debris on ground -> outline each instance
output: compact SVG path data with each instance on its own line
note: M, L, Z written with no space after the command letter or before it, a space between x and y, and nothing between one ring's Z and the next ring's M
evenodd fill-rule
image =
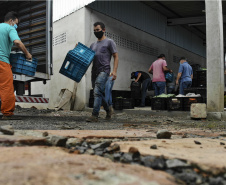
M157 138L160 139L170 139L172 134L172 133L165 129L161 130L160 129L157 133Z
M14 128L10 125L5 125L0 127L0 131L4 134L9 135L14 135Z

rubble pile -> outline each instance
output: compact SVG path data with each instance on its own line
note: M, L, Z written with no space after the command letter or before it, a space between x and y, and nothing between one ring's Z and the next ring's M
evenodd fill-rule
M213 175L200 169L197 165L188 163L188 161L179 159L168 159L163 156L154 156L150 155L146 156L142 156L136 148L132 147L129 149L128 153L121 152L118 144L111 143L111 141L102 142L97 144L90 143L85 140L79 140L82 142L77 142L74 146L70 145L66 145L70 153L96 155L108 158L114 162L118 162L130 164L146 166L155 170L161 170L166 172L172 175L180 181L186 184L219 185L226 185L226 173L224 174ZM153 149L157 149L154 145L149 147Z

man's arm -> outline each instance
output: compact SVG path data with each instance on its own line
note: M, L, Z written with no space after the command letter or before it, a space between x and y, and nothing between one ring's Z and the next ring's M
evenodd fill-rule
M193 79L193 73L191 76L191 79Z
M136 80L134 81L137 82L138 82L142 74L140 73L138 73L138 76Z
M113 80L116 80L117 76L117 71L119 59L118 58L118 53L114 53L113 56L114 60L114 64L113 71L111 74L112 77L113 75Z
M182 73L178 73L176 81L176 85L180 84L179 83L179 79L181 78Z
M153 74L153 66L152 64L148 71L150 74Z
M173 71L170 69L166 67L168 66L163 66L163 70L164 72L168 72L172 73Z
M26 58L26 59L31 60L32 58L32 56L28 51L24 45L20 40L15 40L14 43L18 49L19 47L20 51L21 49L24 54L25 54Z

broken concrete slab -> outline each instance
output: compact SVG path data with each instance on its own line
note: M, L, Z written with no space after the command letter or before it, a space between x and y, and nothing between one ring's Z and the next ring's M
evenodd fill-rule
M14 128L10 125L3 125L5 126L0 126L0 130L3 134L10 135L14 135Z
M171 185L178 184L173 176L161 171L156 171L146 167L134 165L115 163L112 162L108 159L96 156L69 154L60 148L52 147L16 147L12 148L6 147L1 147L0 160L0 174L1 172L0 181L3 184L15 184L17 181L17 185L28 184L47 184L51 185L74 184L79 184L83 185L90 184L114 184L116 185L123 184L138 185L136 184L149 185Z
M44 145L44 146L48 144L47 140L44 138L40 138L29 136L14 136L16 135L10 136L4 135L0 135L0 144L5 145L25 145L34 146L39 145L37 146L43 145Z
M147 130L139 130L132 129L128 130L48 130L48 133L52 135L56 135L68 137L85 138L123 138L127 137L134 138L143 138L141 137L147 138L147 137L151 138L155 138L156 136L156 134L151 132L147 132ZM45 131L39 130L37 131L39 132L43 132Z
M190 163L194 163L198 165L202 170L212 172L213 174L224 173L226 172L226 160L218 160L220 159L224 159L226 154L226 150L225 150L224 146L220 145L221 140L217 139L213 139L199 138L199 142L203 145L196 145L193 138L186 138L184 139L180 139L170 140L158 139L146 141L137 141L129 142L131 141L123 142L115 142L120 145L121 152L128 152L130 147L135 147L139 150L142 155L150 155L159 156L163 155L167 158L172 159L176 158L189 161ZM158 150L150 150L150 146L154 144L158 145Z
M49 136L49 141L51 144L51 145L55 146L59 146L63 147L66 146L66 143L68 139L67 137L59 136L51 136L50 138Z

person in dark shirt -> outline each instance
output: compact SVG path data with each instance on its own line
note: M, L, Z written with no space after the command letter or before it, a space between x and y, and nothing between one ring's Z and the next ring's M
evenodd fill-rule
M132 72L131 75L131 79L136 79L135 82L139 82L142 83L141 98L141 103L139 107L145 107L145 103L146 93L148 89L149 86L151 86L151 80L150 76L146 73L142 71L135 71L137 72Z
M105 36L105 30L106 32L105 25L101 22L97 22L93 24L94 28L94 33L97 38L97 41L91 44L90 49L91 49L96 52L95 53L93 63L91 79L92 83L92 87L94 88L94 106L92 114L93 115L86 120L88 122L98 122L98 119L100 108L103 100L103 105L106 112L106 119L111 119L112 113L113 113L113 109L109 107L108 102L106 102L104 95L105 89L105 85L110 75L112 81L116 80L117 76L118 60L118 53L117 51L115 42ZM111 71L110 62L113 55L114 60L114 64L112 72ZM112 93L109 89L108 93Z

